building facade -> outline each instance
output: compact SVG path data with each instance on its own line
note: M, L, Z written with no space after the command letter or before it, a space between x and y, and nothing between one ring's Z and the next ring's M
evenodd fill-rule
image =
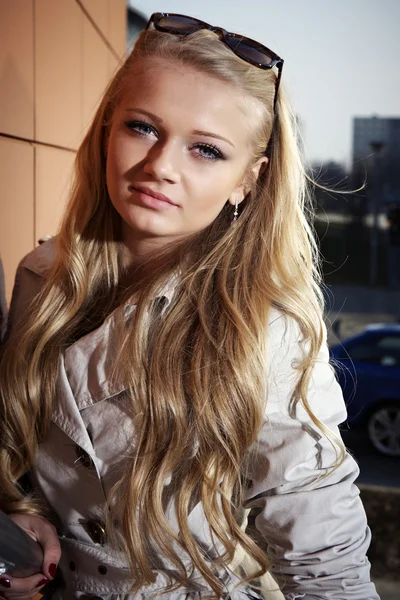
M4 264L7 298L10 298L16 267L21 258L36 246L39 238L56 232L69 195L75 154L93 116L103 91L126 51L127 27L127 0L0 0L0 177L1 181L0 214L0 254Z
M353 163L354 183L357 187L366 180L368 187L373 187L380 197L380 204L384 206L394 202L400 202L400 117L355 117L353 123Z

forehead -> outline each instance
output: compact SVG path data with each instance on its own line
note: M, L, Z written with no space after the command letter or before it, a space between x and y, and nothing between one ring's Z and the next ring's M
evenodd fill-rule
M237 145L251 145L256 127L262 117L261 105L235 85L188 66L166 60L142 59L136 62L125 82L124 91L118 108L123 110L130 108L141 108L160 116L165 124L178 125L180 129L207 130L228 137Z

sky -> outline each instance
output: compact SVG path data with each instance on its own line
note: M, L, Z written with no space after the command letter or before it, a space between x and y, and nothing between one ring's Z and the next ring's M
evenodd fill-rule
M306 152L309 162L338 161L350 167L352 147L352 120L354 116L383 116L400 117L400 0L244 0L130 0L131 6L147 17L154 12L174 12L194 16L204 21L260 41L284 59L283 81L294 109L301 121Z

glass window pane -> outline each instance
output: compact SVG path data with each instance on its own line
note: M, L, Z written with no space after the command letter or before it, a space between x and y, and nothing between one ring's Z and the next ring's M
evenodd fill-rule
M350 359L362 362L367 362L373 364L382 364L388 366L400 365L400 338L396 336L383 336L379 337L374 337L357 344L357 343L347 349Z
M380 339L378 343L378 347L384 349L388 349L400 351L400 336L385 336Z

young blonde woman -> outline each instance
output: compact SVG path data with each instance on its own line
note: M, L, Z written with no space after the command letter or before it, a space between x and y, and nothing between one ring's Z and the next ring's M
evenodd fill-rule
M18 270L1 373L1 508L44 546L43 572L25 579L1 576L0 589L7 600L29 599L56 576L55 598L232 598L283 598L377 600L366 556L370 535L356 486L357 466L342 448L337 426L347 417L341 393L328 362L315 246L307 219L305 178L289 109L279 85L283 61L261 44L187 17L157 13L110 84L77 156L75 187L58 236L27 255ZM248 510L254 509L255 525L268 548L267 555L245 530ZM260 590L260 577L269 570L275 582Z

